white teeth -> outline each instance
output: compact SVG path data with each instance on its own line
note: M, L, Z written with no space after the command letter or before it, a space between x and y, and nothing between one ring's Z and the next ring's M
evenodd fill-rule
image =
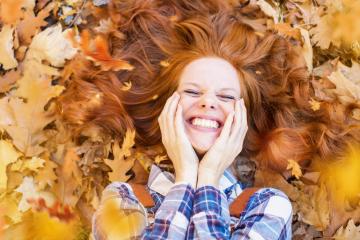
M205 127L218 129L219 125L217 121L209 120L206 119L194 118L191 123L194 125Z

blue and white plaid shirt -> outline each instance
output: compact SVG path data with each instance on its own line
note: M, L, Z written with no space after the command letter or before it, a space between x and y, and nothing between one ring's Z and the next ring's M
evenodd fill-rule
M219 184L219 189L212 186L204 186L194 190L189 184L182 182L174 184L174 177L171 173L161 170L157 165L152 165L147 186L155 203L154 207L146 208L138 201L129 184L121 182L114 182L107 186L103 193L100 205L93 217L92 230L93 236L96 240L111 239L172 239L176 240L185 239L254 239L259 240L284 239L291 239L292 209L291 203L284 193L274 188L263 188L259 190L251 197L245 209L238 218L229 215L229 205L242 191L242 184L236 180L229 169L224 172Z

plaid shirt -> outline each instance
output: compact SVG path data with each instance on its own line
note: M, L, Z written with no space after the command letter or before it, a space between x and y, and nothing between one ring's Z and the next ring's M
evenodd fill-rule
M258 240L283 239L291 239L292 207L290 201L284 193L276 189L270 188L263 188L259 190L251 197L245 209L238 218L229 215L229 204L242 192L243 186L231 173L229 169L226 170L219 183L219 189L212 186L205 186L195 189L185 182L174 183L174 177L171 173L161 170L157 165L152 165L147 186L155 203L154 207L146 208L138 201L131 188L127 183L115 182L107 186L103 193L100 205L93 216L92 229L93 236L95 240L116 239L220 239L254 239ZM119 216L118 220L113 216Z

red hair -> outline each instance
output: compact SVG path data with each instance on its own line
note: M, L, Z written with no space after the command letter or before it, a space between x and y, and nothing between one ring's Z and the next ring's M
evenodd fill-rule
M132 71L101 72L85 60L77 61L82 65L75 71L67 90L59 100L64 121L78 129L91 125L101 126L106 132L122 138L127 128L135 128L137 133L136 138L137 143L144 146L161 145L161 135L157 120L166 101L177 88L179 76L187 64L198 58L212 56L223 58L232 64L238 71L243 96L247 108L249 129L246 138L242 154L274 169L284 170L289 159L305 164L316 156L326 159L330 154L338 154L342 152L348 140L359 137L347 115L335 116L333 109L339 107L344 111L349 111L349 108L325 102L319 111L312 111L309 101L314 94L304 60L287 40L274 33L261 30L265 27L253 19L262 14L258 9L233 7L225 1L215 0L201 1L179 0L164 1L158 0L135 0L110 2L108 10L112 20L126 37L122 39L109 36L113 55L127 61L136 68ZM94 106L85 105L96 94L101 94L101 102ZM121 91L122 83L132 81L132 88L127 91Z

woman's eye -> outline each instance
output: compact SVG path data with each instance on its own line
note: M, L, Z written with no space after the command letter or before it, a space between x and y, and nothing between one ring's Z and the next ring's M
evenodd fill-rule
M184 92L189 94L192 95L196 96L199 95L199 92L192 90L184 90Z
M220 98L226 100L235 100L235 97L234 96L226 95L219 95Z

